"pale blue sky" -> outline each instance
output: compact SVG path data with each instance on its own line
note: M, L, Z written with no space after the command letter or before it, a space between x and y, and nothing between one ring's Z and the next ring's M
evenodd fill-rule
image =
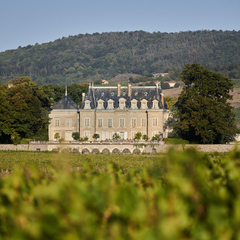
M24 46L31 44L48 42L71 35L99 32L107 32L143 30L149 32L157 31L164 32L171 32L203 30L240 30L240 0L164 0L85 0L87 1L77 0L1 0L0 5L0 52L10 49L15 49L19 46Z

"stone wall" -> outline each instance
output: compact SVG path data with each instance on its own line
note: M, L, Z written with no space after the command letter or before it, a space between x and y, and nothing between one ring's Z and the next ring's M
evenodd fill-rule
M4 150L29 151L58 151L60 152L65 151L79 153L145 153L166 152L171 147L179 151L189 148L195 148L199 151L204 152L227 152L231 151L235 147L235 143L229 144L210 144L202 145L198 144L194 145L193 144L179 145L170 145L161 143L157 143L139 144L119 142L107 143L77 143L79 142L73 143L66 143L58 144L60 143L40 142L32 142L29 144L21 144L17 145L7 144L0 144L0 150ZM240 146L238 143L237 146L238 150L240 150Z

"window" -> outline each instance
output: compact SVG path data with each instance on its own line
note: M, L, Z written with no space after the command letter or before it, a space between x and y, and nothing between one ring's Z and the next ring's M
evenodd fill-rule
M113 108L113 102L109 102L109 109L112 110Z
M102 127L102 125L103 119L98 119L98 127Z
M142 102L142 109L146 109L146 102Z
M72 133L70 132L66 132L65 135L65 140L68 141L72 141L73 140L72 135Z
M108 127L112 127L112 119L108 119Z
M157 118L153 118L153 126L157 126Z
M159 109L158 105L158 101L156 100L153 101L152 109Z
M120 102L120 109L124 109L124 102Z
M120 120L120 127L124 127L125 123L125 119L123 118L118 119Z
M88 131L84 131L84 137L87 137L89 140L90 132Z
M120 132L120 134L119 134L121 139L124 139L125 133L124 132Z
M146 127L147 125L147 119L145 118L143 119L142 120L142 127Z
M67 119L67 127L71 127L72 125L72 119Z
M85 109L90 109L90 103L91 102L87 101L85 103Z
M85 127L89 127L90 125L90 119L89 118L85 118L84 121L84 125Z
M60 119L55 119L55 127L59 127L60 125Z
M135 102L132 101L131 106L132 109L137 109L137 102L133 101Z
M134 139L136 134L136 132L131 132L131 138Z
M136 119L134 118L135 119L131 119L131 124L132 128L135 128L136 126Z

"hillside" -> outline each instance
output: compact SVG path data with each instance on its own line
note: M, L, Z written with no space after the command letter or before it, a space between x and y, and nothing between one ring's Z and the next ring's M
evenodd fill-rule
M28 76L34 81L41 85L46 84L59 84L63 86L67 84L78 83L89 81L93 79L104 79L109 80L120 74L133 74L144 75L148 73L169 72L172 79L179 80L179 73L185 64L196 62L212 70L220 72L232 78L240 78L240 32L232 31L209 31L205 30L203 31L172 33L163 33L159 32L149 33L144 31L99 33L71 36L47 43L31 45L14 50L10 50L0 53L0 80L3 84L11 79L21 76Z

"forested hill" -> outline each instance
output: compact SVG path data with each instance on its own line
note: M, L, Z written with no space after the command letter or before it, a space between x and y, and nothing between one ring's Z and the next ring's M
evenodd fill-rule
M172 70L176 72L182 69L186 63L190 63L197 62L212 70L220 72L232 78L240 78L240 31L209 31L205 30L203 31L172 33L164 33L158 32L150 33L142 31L128 32L122 32L98 33L73 36L56 40L56 41L39 45L20 47L15 50L10 50L0 53L0 80L3 84L11 79L21 76L28 76L34 81L41 85L50 83L63 85L68 84L85 82L90 79L110 79L114 77L118 74L127 73L131 73L144 75L148 73L168 72Z

